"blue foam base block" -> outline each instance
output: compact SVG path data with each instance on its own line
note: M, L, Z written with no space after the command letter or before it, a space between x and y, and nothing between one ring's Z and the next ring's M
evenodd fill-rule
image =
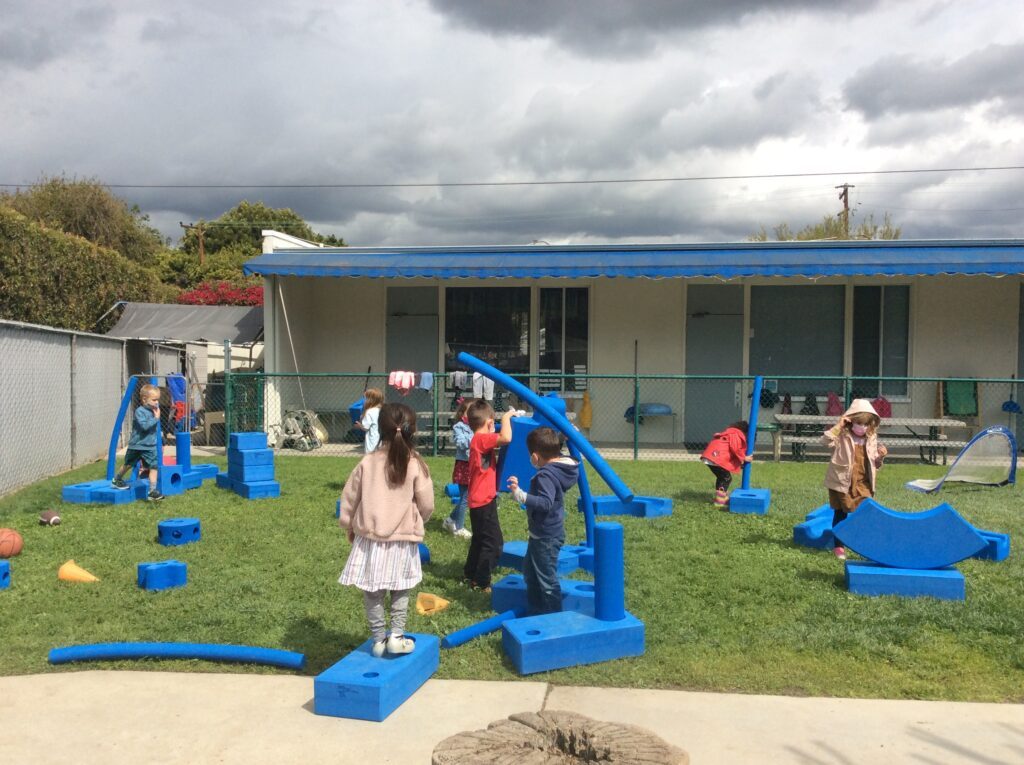
M11 574L9 561L5 560L0 560L0 591L11 586Z
M657 497L634 496L630 502L624 503L613 495L601 495L593 498L593 512L595 516L628 515L647 518L672 515L672 502L671 498ZM578 501L578 507L582 512L582 506Z
M229 460L231 451L260 450L267 448L267 434L264 432L234 432L229 435Z
M192 468L190 472L198 474L202 477L203 480L213 479L220 471L219 466L213 463L201 463L197 464L193 463Z
M228 452L228 461L229 465L237 465L242 467L272 465L274 460L274 453L272 449L268 448L260 449L233 450Z
M505 542L497 565L522 572L527 549L527 542L521 540ZM562 574L570 573L579 567L579 553L572 548L563 546L559 552L557 573Z
M772 493L767 489L736 489L730 495L728 508L731 513L765 515L768 511Z
M109 480L102 479L88 482L63 486L62 491L62 500L71 503L90 503L123 504L145 499L149 490L148 480L138 479L130 483L128 489L122 490L114 489Z
M233 480L241 482L250 483L275 480L275 468L273 464L246 465L229 461L228 474Z
M845 576L847 587L851 593L870 596L893 595L905 597L931 597L947 600L965 600L965 585L963 575L953 567L921 570L890 567L868 561L845 562Z
M202 474L192 471L187 471L182 476L182 486L185 491L200 488L202 484L203 478Z
M196 542L201 539L201 526L198 518L173 518L159 522L157 539L160 544L166 546L177 546Z
M521 609L524 614L528 610L525 581L521 575L510 575L492 584L491 606L497 613ZM559 579L562 595L562 611L576 611L590 616L594 614L595 587L593 582L567 579Z
M158 490L165 496L171 496L183 494L185 490L183 483L184 468L179 465L164 465L158 468L156 485Z
M834 515L832 508L827 505L823 505L807 515L804 522L793 526L793 541L797 544L818 549L832 549L835 545L832 530L832 522Z
M274 498L280 496L280 484L276 481L243 482L234 480L226 473L218 473L216 479L216 485L221 488L228 489L247 499Z
M366 641L338 662L317 676L314 681L314 710L316 714L329 716L376 721L383 721L433 675L439 666L440 640L434 635L406 633L417 641L413 653L375 658L371 654L372 639Z
M991 560L997 562L1005 560L1009 556L1010 550L1010 538L1008 534L988 531L977 529L978 533L987 543L986 547L972 557L985 560Z
M622 620L614 621L603 621L575 611L562 612L528 617L504 622L502 640L505 652L520 674L528 674L584 664L594 663L643 654L645 649L645 628L643 622L627 612Z
M137 581L140 588L150 591L157 591L185 586L187 582L187 567L185 563L174 560L169 560L158 562L140 563L137 567Z

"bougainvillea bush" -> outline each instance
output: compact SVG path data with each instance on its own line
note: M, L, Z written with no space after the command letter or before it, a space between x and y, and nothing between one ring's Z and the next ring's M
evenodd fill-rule
M199 305L220 305L263 306L263 284L238 284L227 281L217 281L215 282L203 282L194 289L179 293L178 302L182 304Z

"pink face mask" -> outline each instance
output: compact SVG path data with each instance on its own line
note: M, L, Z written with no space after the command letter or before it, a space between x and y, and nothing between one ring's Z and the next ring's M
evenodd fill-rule
M863 437L867 432L867 426L859 424L851 424L851 430L854 435L858 437Z

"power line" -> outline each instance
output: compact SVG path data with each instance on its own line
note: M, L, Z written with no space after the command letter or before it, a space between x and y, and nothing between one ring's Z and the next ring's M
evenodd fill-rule
M142 184L110 183L102 185L112 189L304 189L361 189L485 187L548 186L622 184L739 180L751 180L840 176L895 175L978 172L1013 171L1024 170L1024 165L1011 166L995 166L842 171L692 176L657 177L653 178L615 178L572 180L510 181L368 183L274 184ZM44 183L0 183L0 188L26 188L44 185Z

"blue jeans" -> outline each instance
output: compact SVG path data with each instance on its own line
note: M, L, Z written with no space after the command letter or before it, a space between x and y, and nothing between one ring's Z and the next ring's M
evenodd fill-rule
M468 485L459 485L460 493L459 499L448 518L453 521L456 529L462 529L465 525L465 518L468 506Z
M562 611L562 593L560 587L557 568L559 551L564 541L564 536L559 537L533 538L529 539L523 567L523 574L526 585L528 606L530 615L558 612Z

